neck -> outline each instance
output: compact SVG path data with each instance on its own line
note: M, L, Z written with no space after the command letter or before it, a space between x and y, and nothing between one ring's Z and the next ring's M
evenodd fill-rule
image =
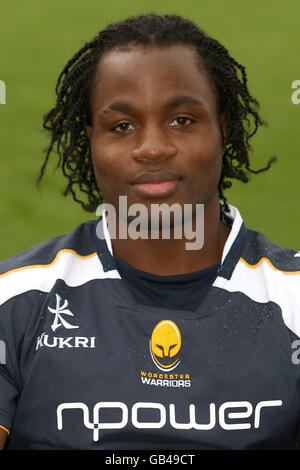
M183 274L204 269L214 264L221 263L222 254L225 243L230 232L230 228L220 221L220 214L219 203L218 200L204 206L204 214L203 246L197 249L197 244L193 244L191 239L187 239L184 235L179 239L172 238L168 239L139 238L135 240L129 237L125 239L116 238L112 240L113 253L124 260L129 264L140 270L159 275L170 275ZM187 244L193 245L193 249L186 249ZM198 221L193 218L193 229Z

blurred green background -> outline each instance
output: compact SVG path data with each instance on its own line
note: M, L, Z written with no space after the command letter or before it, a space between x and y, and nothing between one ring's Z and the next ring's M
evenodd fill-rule
M300 160L300 106L292 103L292 82L300 79L300 8L297 0L267 1L252 0L248 2L235 0L218 1L204 0L150 0L140 0L105 2L98 0L52 0L48 2L38 0L16 1L2 2L0 20L0 79L6 82L6 104L0 104L0 259L6 258L51 237L68 232L81 222L97 217L84 211L71 197L65 198L61 194L64 182L59 173L53 173L54 162L50 166L40 190L36 188L35 181L43 159L43 150L47 144L47 138L42 130L42 116L54 104L54 89L57 78L64 65L75 52L109 22L118 21L131 15L149 12L180 14L193 20L209 34L224 44L233 56L247 68L250 92L260 101L261 116L269 123L269 128L262 128L252 140L252 168L263 167L271 155L278 155L278 160L267 173L254 176L249 184L234 182L233 187L226 192L229 202L238 207L248 227L262 231L274 242L300 250L299 186Z

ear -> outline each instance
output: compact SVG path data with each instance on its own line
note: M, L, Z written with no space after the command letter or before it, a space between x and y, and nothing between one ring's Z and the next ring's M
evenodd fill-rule
M85 128L88 135L89 140L91 140L92 132L92 127L87 125L85 125Z
M222 113L219 119L219 122L222 135L222 141L224 150L225 148L225 142L227 134L226 118L226 114L224 113Z

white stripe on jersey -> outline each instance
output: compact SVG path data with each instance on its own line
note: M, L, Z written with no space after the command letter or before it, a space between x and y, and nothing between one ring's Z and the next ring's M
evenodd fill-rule
M300 272L287 272L281 271L273 267L268 259L262 259L260 262L253 266L248 265L244 260L240 259L233 272L230 280L220 277L216 279L213 285L231 292L241 292L253 300L260 303L265 303L271 301L275 302L281 309L284 322L297 336L300 336L300 292L299 288L300 282Z
M62 279L68 286L73 287L79 286L91 280L108 278L113 279L121 279L117 270L113 270L104 272L103 267L98 257L97 253L87 256L81 256L72 250L62 250L57 253L55 260L51 263L47 265L36 265L18 268L0 276L0 305L15 296L31 290L39 290L45 292L50 292L57 279Z
M221 263L223 264L225 259L231 248L239 232L243 222L242 218L237 208L229 204L228 205L230 209L229 217L234 220L233 221L232 227L229 235L224 246L223 250Z

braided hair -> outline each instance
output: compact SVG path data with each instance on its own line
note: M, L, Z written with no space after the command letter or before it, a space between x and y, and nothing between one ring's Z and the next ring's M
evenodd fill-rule
M80 203L85 210L92 212L104 201L100 189L97 185L92 164L90 145L85 126L93 124L90 102L91 93L98 64L104 53L113 49L126 50L139 45L146 47L165 47L175 45L184 45L193 46L207 71L211 86L215 94L219 114L225 112L227 136L224 140L224 150L221 175L218 188L221 205L221 215L226 222L226 214L229 210L224 191L232 185L231 179L236 179L246 183L249 179L249 173L259 173L269 169L276 157L271 157L266 167L256 170L250 169L249 154L249 139L256 133L258 128L266 124L258 114L259 102L249 94L245 67L231 57L227 49L216 40L210 37L190 20L174 15L145 14L135 17L130 17L122 21L109 25L93 39L85 44L68 62L59 76L56 87L56 104L44 117L43 128L50 132L51 138L49 146L45 150L46 155L37 180L38 185L44 174L51 153L56 150L58 157L57 167L61 169L68 182L63 192L65 196L71 193L75 201ZM84 194L87 201L81 199Z

